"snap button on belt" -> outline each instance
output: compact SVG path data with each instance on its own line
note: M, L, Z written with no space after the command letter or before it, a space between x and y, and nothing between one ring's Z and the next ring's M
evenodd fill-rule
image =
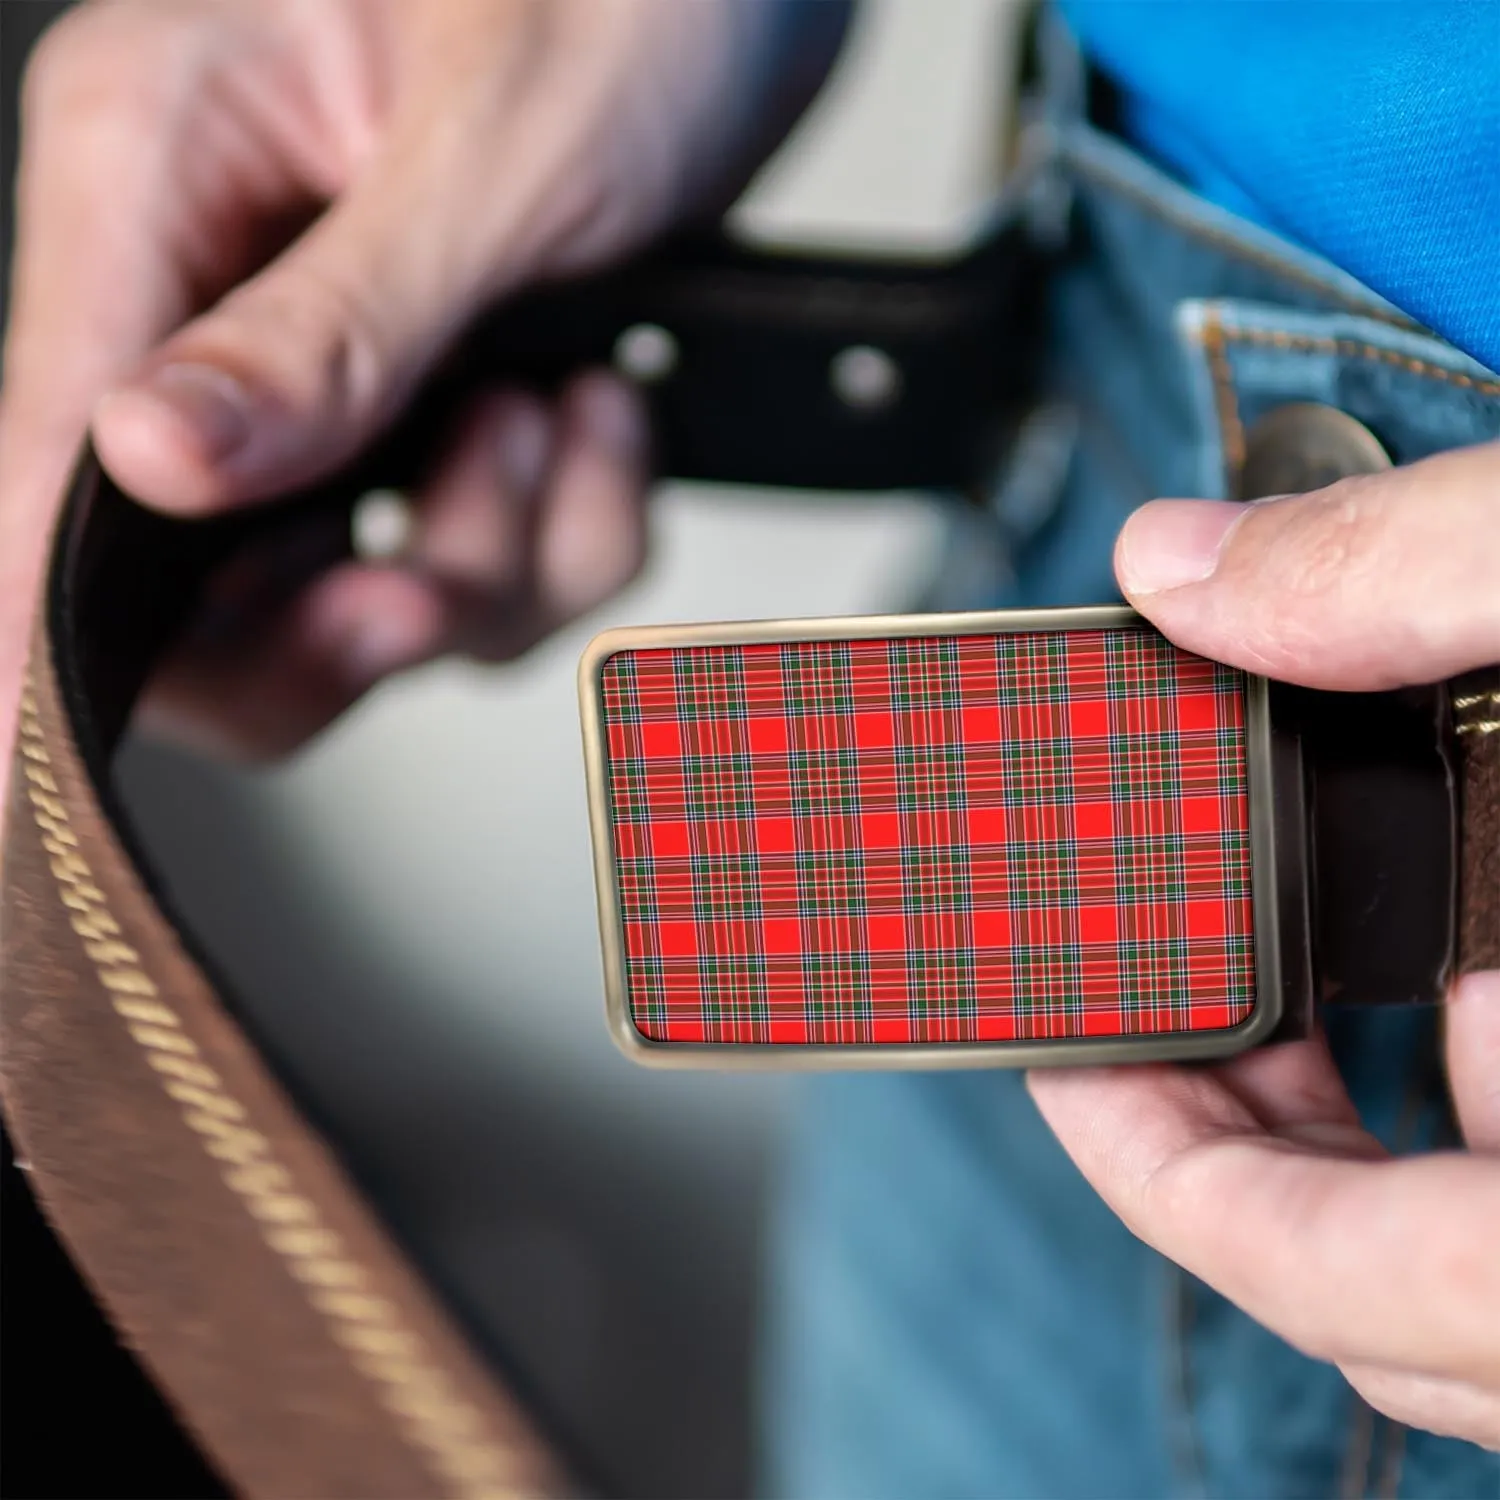
M1360 422L1336 408L1318 403L1302 402L1277 407L1253 424L1246 436L1245 455L1234 489L1234 499L1249 500L1273 495L1302 493L1321 488L1347 476L1376 472L1392 467L1390 458L1377 438Z

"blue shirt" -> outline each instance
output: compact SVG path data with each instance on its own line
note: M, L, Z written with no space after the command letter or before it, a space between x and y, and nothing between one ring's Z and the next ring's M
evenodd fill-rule
M1321 254L1479 361L1500 370L1500 2L1485 0L1062 0L1062 10L1088 52L1125 94L1125 129L1136 144L1208 197Z

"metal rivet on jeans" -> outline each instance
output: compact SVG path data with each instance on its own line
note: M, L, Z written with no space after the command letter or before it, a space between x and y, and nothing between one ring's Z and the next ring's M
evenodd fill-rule
M1391 459L1378 439L1359 421L1337 408L1317 403L1301 402L1276 407L1253 424L1246 435L1245 456L1235 488L1235 498L1244 500L1316 490L1347 476L1381 471L1391 467Z

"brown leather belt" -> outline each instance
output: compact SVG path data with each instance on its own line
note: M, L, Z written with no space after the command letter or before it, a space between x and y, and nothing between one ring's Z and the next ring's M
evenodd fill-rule
M1451 685L1459 768L1460 835L1458 959L1460 973L1500 968L1500 668L1491 668L1464 675Z
M110 790L109 765L141 685L188 615L202 582L233 553L278 526L312 526L342 537L352 503L391 462L408 471L447 396L439 393L372 463L291 504L227 522L179 524L136 508L85 457L56 533L22 707L5 841L0 936L0 1081L6 1120L45 1212L113 1324L233 1489L250 1496L542 1495L570 1489L566 1470L507 1383L480 1361L317 1125L263 1053L246 1021L160 896ZM701 356L702 379L656 395L666 469L677 474L857 488L956 483L979 476L1022 392L988 357L1025 302L1025 259L1010 251L942 272L767 262L711 246L534 304L482 335L492 356L527 371L603 355L629 323L662 324ZM1464 678L1440 714L1442 764L1456 768L1461 968L1500 967L1500 670ZM844 410L826 397L824 371L842 347L887 348L902 363L907 401L885 414ZM1435 985L1452 973L1445 937L1428 965Z

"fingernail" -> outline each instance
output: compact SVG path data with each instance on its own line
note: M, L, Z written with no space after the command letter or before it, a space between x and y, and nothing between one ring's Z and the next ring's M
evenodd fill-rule
M122 396L137 395L157 406L186 431L204 460L217 464L231 457L246 444L252 432L251 401L243 386L230 375L214 367L187 363L168 364L155 371L144 383L118 393Z
M501 421L497 437L498 456L502 478L506 487L521 496L528 495L541 483L550 447L548 422L541 412L532 406L515 406Z
M641 452L646 438L644 414L640 397L616 379L596 378L588 381L579 388L577 395L579 421L587 440L609 453L625 458L633 458Z
M1216 570L1226 539L1247 510L1242 504L1220 501L1158 500L1143 507L1130 517L1121 535L1117 551L1117 569L1121 585L1128 595L1152 594L1207 580Z

